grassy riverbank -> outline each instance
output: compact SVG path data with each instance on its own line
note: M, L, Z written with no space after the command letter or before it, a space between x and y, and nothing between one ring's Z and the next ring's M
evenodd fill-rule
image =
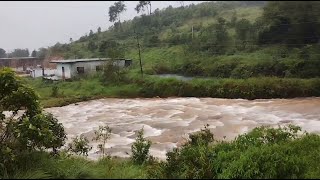
M214 178L222 179L237 178L261 178L265 179L274 178L288 178L292 179L303 178L319 178L320 174L319 157L318 153L320 149L320 135L308 134L298 135L300 131L298 127L290 126L286 128L277 129L261 127L254 129L247 134L241 135L231 142L225 142L215 141L213 134L204 129L190 136L190 140L184 146L167 153L167 161L148 160L142 165L134 164L131 159L111 158L104 158L97 161L91 161L84 157L74 156L68 157L67 153L60 153L60 155L55 157L43 152L34 152L30 154L19 155L14 171L7 176L10 178L34 178L43 179L52 178L65 179L106 178L168 178L189 178L193 179Z
M320 78L306 79L286 78L266 77L260 78L238 79L196 79L189 81L183 81L172 78L162 78L147 76L142 80L138 74L134 73L128 73L123 81L115 84L113 83L106 84L101 80L101 76L96 75L67 82L51 82L40 79L34 79L28 78L24 79L40 96L41 104L45 107L61 106L77 102L106 97L127 98L134 98L145 97L149 98L158 96L163 98L168 97L202 97L225 98L261 99L278 98L286 98L305 97L320 96ZM55 94L54 87L57 87Z

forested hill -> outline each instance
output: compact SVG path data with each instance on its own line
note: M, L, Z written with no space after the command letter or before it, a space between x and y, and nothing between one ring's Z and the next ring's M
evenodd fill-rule
M140 15L129 21L120 21L121 13L109 14L110 18L115 23L108 30L103 32L99 29L95 32L91 30L89 34L84 36L77 40L68 44L57 44L50 48L50 55L61 55L67 58L114 57L124 57L138 60L137 36L141 45L143 64L146 72L150 74L159 73L176 73L195 76L200 76L244 78L258 76L298 77L303 78L320 77L320 55L319 51L320 15L318 11L320 3L315 1L310 2L302 1L291 2L277 1L268 2L264 1L233 1L229 2L206 2L195 5L191 5L174 8L170 6L164 9L146 10L149 4L140 4ZM117 2L114 7L119 3L122 5L126 2ZM146 11L141 11L144 6Z

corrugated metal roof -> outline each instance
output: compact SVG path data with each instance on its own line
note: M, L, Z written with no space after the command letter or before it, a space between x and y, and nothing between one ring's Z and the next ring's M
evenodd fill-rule
M14 57L12 58L0 58L0 60L21 60L34 59L40 59L36 57Z
M98 61L104 61L111 60L111 58L93 58L91 59L77 59L61 60L53 60L49 63L68 63L83 62ZM118 59L115 60L126 60L128 59L120 58Z

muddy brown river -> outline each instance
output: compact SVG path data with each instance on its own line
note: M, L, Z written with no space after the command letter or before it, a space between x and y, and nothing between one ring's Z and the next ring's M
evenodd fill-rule
M107 125L112 128L112 134L105 147L107 153L113 156L129 157L131 153L131 146L135 138L135 131L144 128L145 136L153 142L150 151L152 155L161 159L165 159L165 153L173 148L178 146L185 141L189 133L198 131L206 124L210 124L209 128L214 134L216 139L221 139L225 136L226 140L231 140L238 135L249 131L255 127L263 125L267 125L276 126L289 123L298 125L308 132L320 133L320 98L275 99L261 100L228 99L206 98L169 98L163 99L159 98L145 99L112 99L105 99L95 100L59 107L47 108L46 111L52 113L64 126L68 135L68 142L77 135L84 134L89 140L93 148L89 154L89 158L93 159L97 159L100 155L97 148L97 143L91 140L94 135L94 130L98 129L99 125Z

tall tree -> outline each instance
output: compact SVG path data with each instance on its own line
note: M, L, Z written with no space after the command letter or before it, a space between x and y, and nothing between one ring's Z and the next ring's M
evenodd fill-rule
M90 29L89 36L92 36L93 35L93 31L91 30Z
M179 1L179 2L182 8L183 6L184 8L184 1Z
M146 7L149 14L150 15L152 11L151 8L151 1L139 1L139 3L137 5L135 9L137 12L138 13L142 12L140 11L145 11L144 7L145 8ZM148 7L148 5L150 8L150 12Z
M236 23L235 26L236 35L237 39L241 42L242 46L242 48L245 48L246 45L250 35L250 30L251 26L250 21L249 21L246 19L242 19Z
M109 9L109 21L112 22L116 22L114 21L118 20L120 24L121 23L120 16L121 13L125 11L126 11L126 4L125 6L124 1L117 1L119 2L115 2L114 5L110 6Z
M214 54L224 54L226 51L229 40L230 39L228 33L227 29L226 20L223 18L219 17L218 19L218 23L209 26L200 31L199 36L199 38L200 42L204 45L200 45L201 49L206 50Z
M33 50L31 54L31 57L36 57L37 53L36 50Z
M44 48L40 48L37 52L37 57L43 59L46 57L48 53L48 49Z
M29 57L30 53L29 55L29 50L27 49L14 49L14 51L8 54L8 57Z
M4 49L0 48L0 58L5 58L6 56L6 51Z
M98 27L97 32L100 33L101 33L101 27Z

